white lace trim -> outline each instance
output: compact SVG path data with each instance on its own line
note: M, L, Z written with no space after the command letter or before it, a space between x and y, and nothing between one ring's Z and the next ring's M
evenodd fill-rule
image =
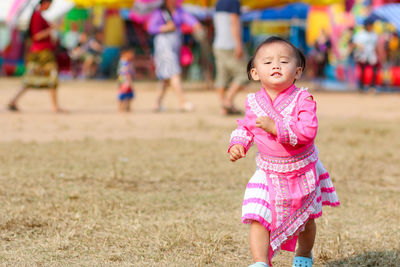
M232 141L233 138L238 137L243 138L249 141L253 140L252 139L251 136L247 135L247 132L244 130L240 129L236 129L231 133L231 137L230 140Z
M252 93L248 95L248 103L252 112L258 117L267 116L269 115L257 104L255 93Z
M293 171L298 170L305 167L311 163L312 163L318 160L318 152L316 149L311 155L306 158L303 159L296 162L290 163L273 163L263 160L259 153L258 155L257 153L256 159L256 163L258 167L264 170L268 171L272 171L282 173L292 172Z

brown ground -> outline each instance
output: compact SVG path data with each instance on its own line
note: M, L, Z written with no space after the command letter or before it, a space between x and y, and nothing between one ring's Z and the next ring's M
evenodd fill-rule
M214 92L201 90L201 84L186 84L187 96L197 106L194 113L181 113L176 110L176 99L171 92L167 97L167 113L151 113L155 92L156 82L136 82L137 97L134 103L134 113L124 114L117 113L115 81L67 81L62 83L59 90L60 104L69 112L64 114L52 114L47 91L32 91L27 93L19 104L21 113L9 113L4 107L21 82L17 79L0 79L0 121L1 125L0 146L0 205L4 214L0 217L0 264L7 266L247 266L251 261L247 238L247 227L240 224L240 206L246 182L254 170L254 148L247 158L233 165L227 160L226 147L231 130L235 127L236 117L221 117ZM342 205L339 209L326 208L324 215L318 222L318 236L314 251L317 266L400 266L400 260L400 152L400 94L360 95L356 93L338 93L312 92L317 101L320 127L317 139L322 161L333 177ZM282 252L274 261L274 266L289 266L293 255ZM244 102L246 94L242 92L237 101L238 105Z

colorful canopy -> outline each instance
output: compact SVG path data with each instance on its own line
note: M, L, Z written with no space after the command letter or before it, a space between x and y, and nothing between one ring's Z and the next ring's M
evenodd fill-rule
M100 6L110 8L128 8L132 7L134 1L132 0L69 0L74 3L77 5L75 6L88 8L89 7Z
M261 9L288 4L293 3L300 2L313 5L325 5L339 3L344 3L344 0L302 0L298 1L294 0L241 0L242 6L252 9ZM201 6L206 7L215 6L215 4L217 0L183 0L184 4L188 4Z
M289 4L284 6L260 10L256 10L244 13L241 17L242 21L265 20L288 19L296 18L301 19L306 19L309 9L309 5L302 3L295 3Z
M242 5L251 9L259 9L288 4L296 2L301 2L314 5L325 5L337 3L344 3L344 0L304 0L300 1L290 0L243 0ZM78 6L85 7L100 6L104 6L114 8L131 8L135 0L70 0ZM216 0L183 0L184 4L193 5L204 7L211 7L215 6ZM154 0L136 0L142 2L151 4L157 1Z

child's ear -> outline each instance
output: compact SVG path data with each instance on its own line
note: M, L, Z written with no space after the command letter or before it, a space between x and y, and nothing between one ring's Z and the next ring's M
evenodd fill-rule
M254 68L252 68L250 72L252 79L256 81L260 80L260 78L256 69Z
M301 76L303 71L302 67L297 67L296 71L295 80L301 79L300 78Z

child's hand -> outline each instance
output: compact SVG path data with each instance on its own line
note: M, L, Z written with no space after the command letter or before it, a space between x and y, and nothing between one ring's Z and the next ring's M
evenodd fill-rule
M266 116L262 116L264 117L258 117L256 120L256 127L260 128L269 133L275 135L277 134L276 129L276 125L274 121L270 118Z
M164 32L172 32L176 30L176 27L173 21L171 20L167 22L163 25L163 28Z
M231 147L229 152L230 154L230 159L233 163L234 162L237 160L246 156L245 148L241 145L240 144L236 144Z

